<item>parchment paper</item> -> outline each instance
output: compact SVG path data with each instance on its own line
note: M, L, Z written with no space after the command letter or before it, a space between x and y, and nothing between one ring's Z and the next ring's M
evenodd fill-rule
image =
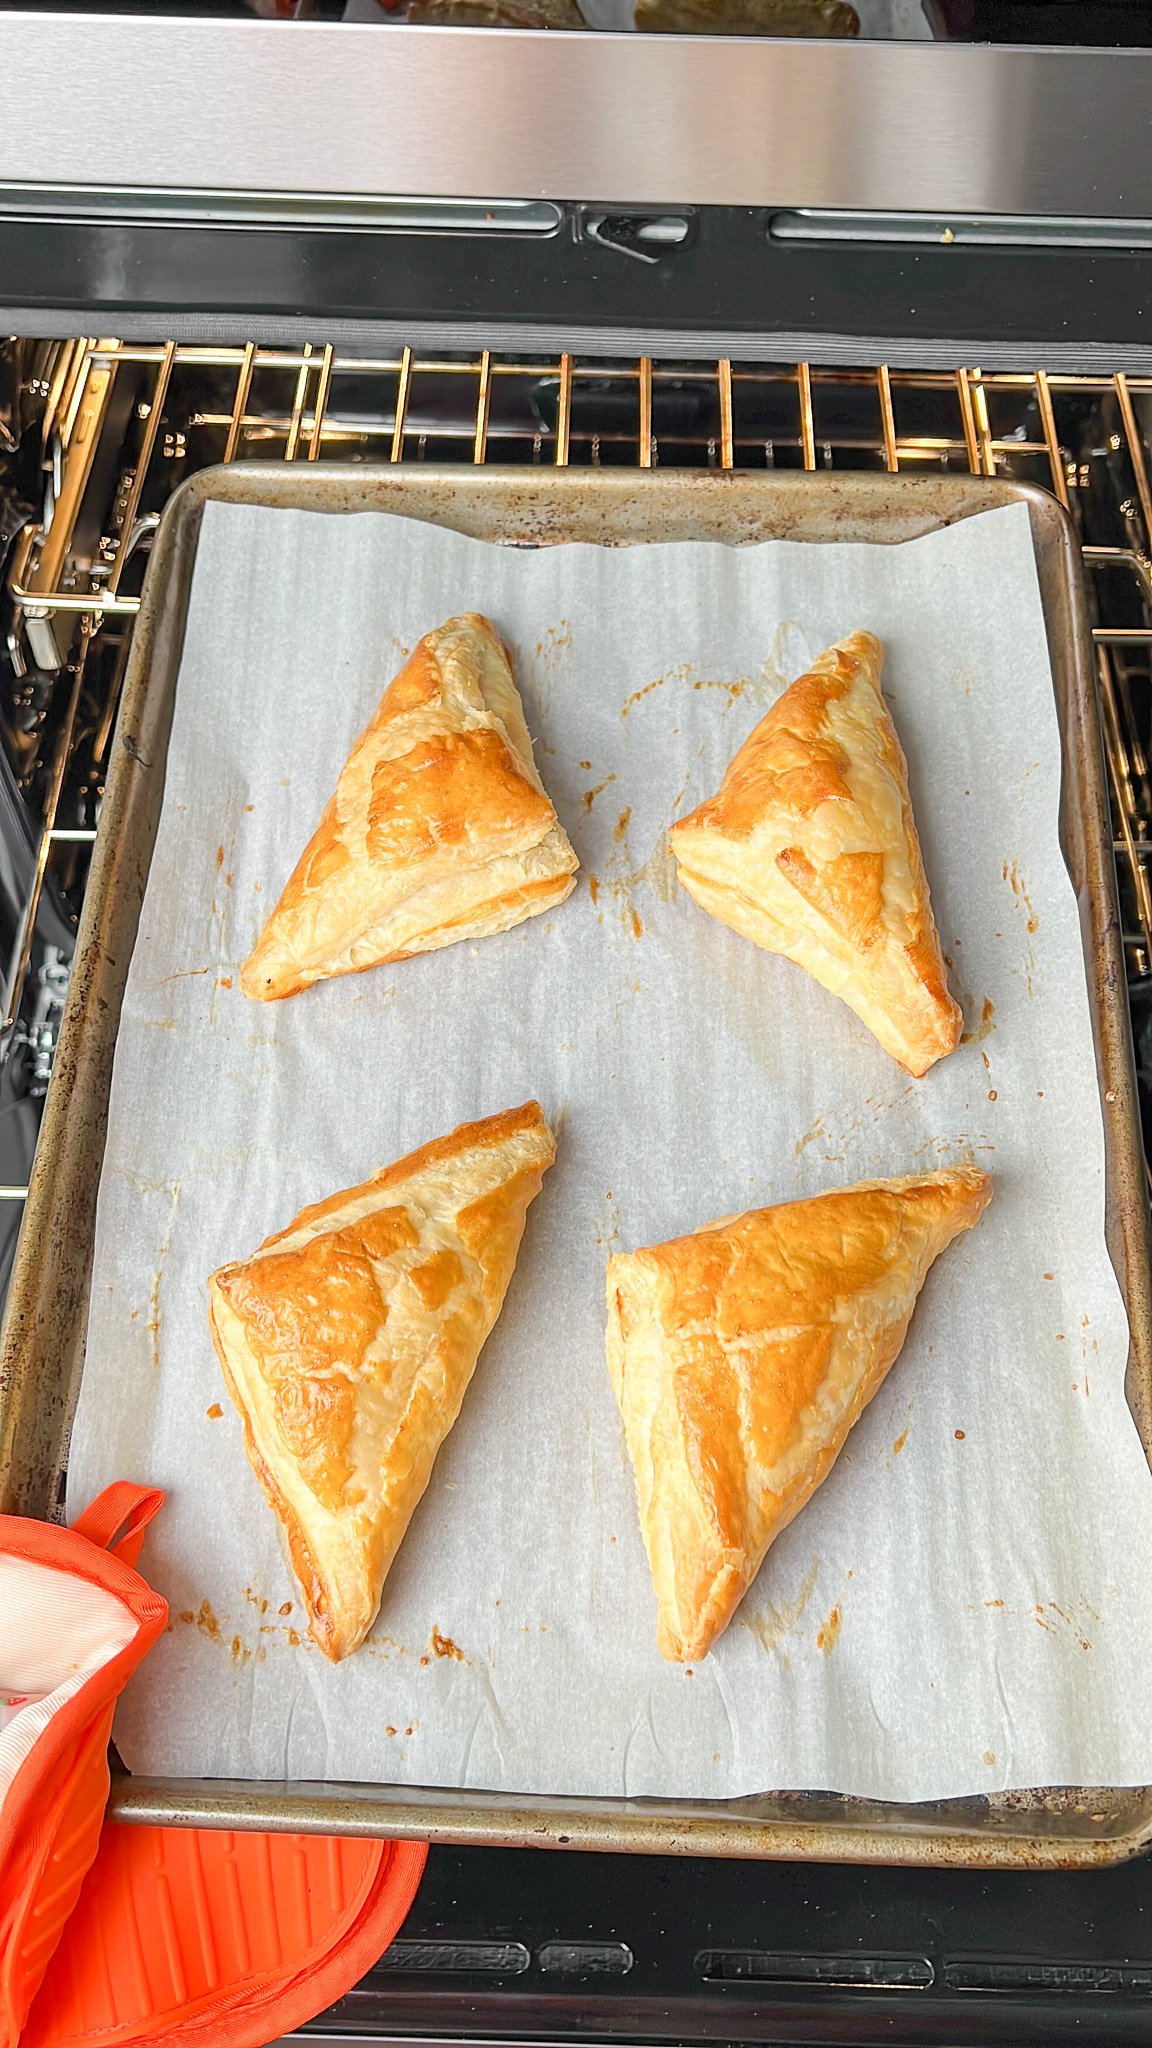
M1152 1485L1122 1394L1127 1325L1103 1241L1102 1131L1076 907L1057 843L1058 737L1026 509L1001 509L909 545L503 549L386 516L339 517L210 504L201 534L161 822L120 1028L100 1202L87 1364L71 1462L70 1511L120 1476L167 1489L143 1566L172 1604L172 1626L125 1693L115 1735L132 1770L173 1774L381 1780L546 1792L721 1797L787 1786L916 1800L1046 1783L1140 1783L1152 1777ZM781 1540L718 1648L688 1671L661 1663L628 1462L603 1357L603 1273L608 1252L682 1233L724 1212L971 1156L996 1175L992 1209L931 1273L902 1357L818 1496ZM339 1669L314 1650L216 1365L205 1316L205 1275L317 1200L427 1139L534 1094L556 1124L560 1157L532 1211L508 1302L394 1569L370 1643ZM541 769L584 867L570 902L506 935L325 985L278 1006L245 1000L236 973L383 688L420 633L467 606L487 610L513 645ZM669 822L715 788L734 749L807 658L858 624L880 633L943 943L972 1036L922 1083L912 1082L831 995L704 915L676 885L663 839Z

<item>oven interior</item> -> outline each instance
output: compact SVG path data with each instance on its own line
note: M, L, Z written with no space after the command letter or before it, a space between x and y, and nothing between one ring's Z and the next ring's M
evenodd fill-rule
M65 342L11 341L0 358L0 546L7 544L0 650L0 928L5 946L0 1055L0 1133L10 1133L0 1165L0 1220L9 1257L44 1095L91 843L95 837L116 706L152 533L169 494L189 474L212 463L271 460L713 468L876 469L908 474L958 470L1041 483L1070 511L1083 548L1111 791L1128 976L1140 1075L1152 1079L1152 783L1150 779L1152 660L1152 376L821 368L802 363L558 357L346 353L320 341L293 348L80 338ZM1144 1089L1145 1135L1152 1133L1152 1096Z

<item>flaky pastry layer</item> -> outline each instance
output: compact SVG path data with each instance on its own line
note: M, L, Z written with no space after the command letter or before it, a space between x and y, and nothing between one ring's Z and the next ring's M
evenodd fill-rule
M426 1486L439 1448L456 1420L482 1346L496 1321L515 1266L527 1210L555 1156L555 1141L537 1103L466 1125L385 1168L362 1184L305 1209L251 1258L217 1270L208 1282L211 1329L224 1377L242 1420L248 1457L282 1528L318 1645L335 1662L357 1649L376 1617L386 1576Z
M640 1521L658 1602L658 1646L669 1660L698 1661L725 1628L771 1546L828 1473L851 1428L899 1355L921 1286L933 1261L957 1235L976 1224L992 1195L984 1172L968 1167L873 1182L725 1220L683 1238L609 1259L607 1275L607 1357L635 1475Z
M949 993L908 788L907 765L880 687L883 648L872 634L858 631L822 654L812 668L789 687L737 752L716 795L671 828L670 840L684 885L705 910L763 948L786 955L849 1005L888 1051L918 1078L959 1043L963 1015Z
M578 862L541 782L507 652L488 619L471 613L450 620L421 641L388 690L341 772L337 788L240 975L247 995L268 1001L290 996L325 978L364 969L450 944L503 931L561 902L572 890Z

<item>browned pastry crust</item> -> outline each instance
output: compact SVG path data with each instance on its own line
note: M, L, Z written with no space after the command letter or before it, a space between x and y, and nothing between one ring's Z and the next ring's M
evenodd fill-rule
M850 1005L886 1049L917 1078L958 1044L964 1020L949 991L908 791L907 765L880 687L883 647L871 633L855 632L828 650L779 699L731 761L718 794L671 828L670 839L684 885L706 910L764 948L786 955Z
M859 16L847 0L635 0L635 23L638 30L661 32L746 35L770 37L848 38L859 34Z
M578 862L540 780L508 654L490 622L479 614L462 614L423 638L388 690L340 775L336 790L240 975L246 994L270 1001L295 994L317 981L509 928L563 900L571 891Z
M973 1166L865 1184L722 1221L687 1237L609 1259L607 1356L636 1478L640 1521L658 1600L658 1647L672 1661L701 1659L726 1626L774 1541L827 1475L852 1426L879 1388L900 1351L927 1269L953 1238L977 1222L992 1195L989 1177Z
M538 1104L465 1125L378 1172L363 1184L307 1208L249 1259L221 1268L208 1280L211 1332L226 1382L243 1422L247 1454L284 1533L317 1644L335 1662L357 1649L376 1617L384 1581L428 1481L437 1452L455 1421L483 1344L496 1321L516 1262L527 1210L555 1156L555 1142Z

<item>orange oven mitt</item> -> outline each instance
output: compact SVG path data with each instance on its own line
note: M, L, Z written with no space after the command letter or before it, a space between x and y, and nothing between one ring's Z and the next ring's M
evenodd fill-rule
M0 2048L15 2048L30 2005L98 1848L110 1780L107 1753L115 1701L130 1675L165 1627L168 1606L133 1570L146 1526L163 1502L162 1493L121 1482L106 1489L69 1529L21 1518L0 1516Z

